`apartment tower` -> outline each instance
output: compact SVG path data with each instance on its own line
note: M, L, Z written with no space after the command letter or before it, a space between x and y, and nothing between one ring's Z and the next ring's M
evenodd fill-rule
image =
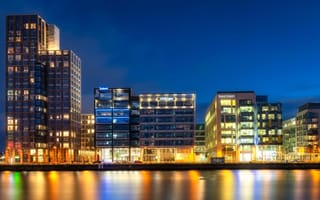
M67 162L76 160L79 144L78 137L80 133L81 93L81 61L71 50L60 50L59 29L54 25L46 23L46 21L38 15L11 15L6 17L6 121L6 154L7 162Z

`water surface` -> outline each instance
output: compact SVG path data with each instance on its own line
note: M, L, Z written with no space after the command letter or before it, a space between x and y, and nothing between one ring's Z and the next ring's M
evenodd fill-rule
M69 171L31 172L0 172L0 199L3 200L47 200L76 200L114 199L117 200L147 200L151 199L160 200L202 200L206 199L215 200L264 200L268 199L273 200L279 199L284 200L296 200L307 199L316 200L320 199L320 170L216 170L200 171L193 170L189 171L85 171L73 172Z

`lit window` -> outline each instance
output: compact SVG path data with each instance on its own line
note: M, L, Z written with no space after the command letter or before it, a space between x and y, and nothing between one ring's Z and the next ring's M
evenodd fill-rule
M31 23L30 25L30 29L36 29L36 23Z
M231 99L221 99L220 102L221 106L228 106L232 105Z
M268 119L270 119L274 120L275 119L275 115L273 114L268 114Z
M69 119L69 114L64 114L63 117L63 119Z
M65 137L69 137L69 131L63 131L63 136Z
M25 23L24 26L25 29L29 29L29 23Z
M7 52L9 54L13 54L14 52L14 48L12 47L8 47Z

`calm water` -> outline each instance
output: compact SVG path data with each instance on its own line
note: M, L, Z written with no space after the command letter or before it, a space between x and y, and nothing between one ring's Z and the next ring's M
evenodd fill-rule
M99 172L95 171L67 172L0 172L0 200L6 200L10 199L15 200L24 199L29 200L48 199L57 200L82 199L89 200L100 199L147 200L151 199L160 200L195 200L199 199L222 200L231 200L238 199L249 200L253 199L290 200L305 200L312 199L316 200L320 199L320 170L219 170L215 171L119 171Z

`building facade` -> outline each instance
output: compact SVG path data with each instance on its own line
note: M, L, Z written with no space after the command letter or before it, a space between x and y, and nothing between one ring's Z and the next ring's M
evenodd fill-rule
M282 103L269 103L267 96L256 96L257 123L256 127L257 129L257 137L256 160L259 161L280 161L285 159L285 155L283 152L283 147L282 118Z
M95 146L98 152L97 159L106 162L128 162L140 159L139 140L138 134L139 132L139 101L138 97L134 97L130 88L114 88L100 87L94 89L94 104L95 126Z
M194 161L194 153L193 149L194 143L195 119L195 111L196 107L195 100L195 94L182 94L163 93L161 94L140 94L140 145L142 158L144 162L190 162Z
M296 141L297 143L296 136L296 118L294 117L283 121L283 153L285 156L285 161L293 161L298 159L296 152Z
M81 78L80 74L81 66L80 59L74 54L67 51L69 54L64 56L64 51L60 51L59 29L54 25L48 24L44 19L37 15L12 15L6 17L6 132L6 162L66 162L75 160L78 145L75 140L76 135L80 133L81 83ZM56 110L52 112L51 106L55 103ZM68 70L64 74L59 72L63 68ZM64 106L64 102L71 105ZM53 90L52 85L57 86ZM64 95L65 92L69 92L69 94ZM52 54L56 54L56 59ZM62 55L58 55L59 51Z
M218 92L213 101L206 112L205 121L206 145L208 154L208 158L223 158L227 162L270 160L270 156L266 156L267 151L277 151L271 153L272 155L276 154L274 159L278 158L281 150L282 140L281 125L282 121L277 119L281 116L281 104L269 104L265 96L256 96L253 91L228 91L226 92ZM280 136L281 140L274 141L273 138L279 138ZM265 139L270 137L270 142ZM266 125L266 121L271 124Z
M39 52L39 59L41 64L47 68L47 99L48 105L47 109L48 137L48 148L50 152L50 159L56 162L78 161L80 146L81 120L81 62L79 57L73 52L69 50L44 50Z
M319 154L319 145L320 123L320 103L307 103L301 106L300 106L296 115L296 153L298 158L295 159L306 161L320 161Z
M82 114L81 117L81 139L80 146L81 144L80 151L80 161L83 162L87 163L88 162L93 162L97 160L96 153L96 151L94 141L95 129L94 131L95 125L94 114Z
M196 124L196 126L194 138L195 143L194 144L195 162L207 162L207 153L205 143L205 128L204 124Z

